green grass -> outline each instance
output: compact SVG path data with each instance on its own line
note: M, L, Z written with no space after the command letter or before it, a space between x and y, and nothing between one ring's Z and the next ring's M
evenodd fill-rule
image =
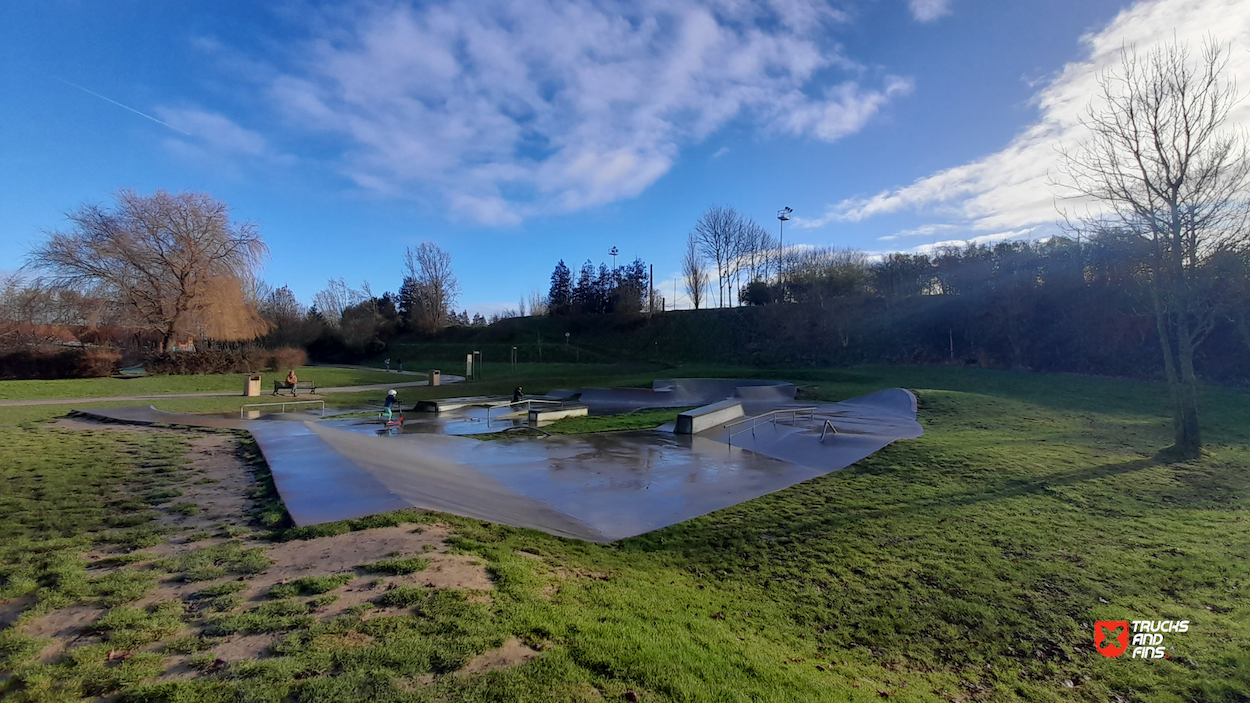
M0 380L0 400L20 400L50 398L83 398L181 393L218 392L242 392L248 374L215 374L211 375L163 375L134 378L108 378L45 380ZM321 388L420 381L421 377L393 374L365 369L313 366L296 369L297 376L302 380L314 381ZM284 380L288 369L275 372L262 372L261 394L271 393L274 380Z
M202 581L215 579L231 574L253 574L261 572L271 565L272 561L260 547L244 548L237 542L228 542L221 544L194 550L176 560L175 570L182 573L183 579L187 581Z
M557 421L542 428L550 434L574 434L654 428L668 422L675 422L679 413L690 408L640 410L629 413L605 416L590 416L569 418Z
M496 586L485 603L453 589L407 586L378 592L373 604L390 610L362 618L360 607L318 623L315 611L328 591L302 602L293 595L239 610L237 599L215 613L194 603L239 595L235 580L203 587L184 612L110 604L144 591L150 574L139 564L122 565L108 583L91 574L77 554L86 546L165 537L150 523L110 528L107 518L169 509L136 497L180 488L182 440L161 435L61 431L39 424L65 409L0 409L0 598L35 595L31 613L84 601L110 607L100 634L146 650L119 663L106 659L111 641L82 647L60 664L39 664L32 658L42 645L13 627L0 632L0 668L14 672L0 690L6 701L71 699L116 694L124 701L323 700L436 701L607 701L634 690L642 701L1195 701L1245 701L1250 685L1250 609L1244 597L1250 576L1250 393L1208 387L1202 399L1206 451L1200 460L1167 464L1155 456L1170 440L1166 393L1156 384L1083 377L955 369L885 368L776 370L699 367L652 369L617 367L614 379L596 375L603 369L567 369L525 382L527 392L584 385L644 385L658 375L785 377L805 386L804 398L837 400L897 385L917 390L926 436L896 444L848 468L716 513L612 545L595 545L455 517L408 511L309 528L291 528L263 484L256 518L278 539L307 539L410 522L446 521L454 531L453 548L484 560ZM1094 619L1188 619L1190 632L1166 637L1170 660L1106 659L1092 650ZM204 637L275 632L272 656L216 668ZM529 664L476 676L445 676L512 636L542 650ZM244 578L262 563L236 543L171 564L178 575L220 568ZM165 651L198 652L199 678L157 682ZM510 391L515 379L420 390L422 394L462 395Z
M430 560L420 557L410 557L412 558L381 560L376 562L360 565L359 568L369 573L397 575L404 575L423 570L430 565Z
M315 576L303 577L289 582L276 585L271 588L267 594L270 598L278 599L301 595L307 596L323 594L337 589L344 585L353 578L353 574L334 574L336 575Z

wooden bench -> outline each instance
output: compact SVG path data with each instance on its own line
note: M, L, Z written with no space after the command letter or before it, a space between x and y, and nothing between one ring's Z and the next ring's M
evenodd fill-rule
M294 384L290 384L280 381L275 380L273 395L279 395L280 391L290 390L293 397L298 395L298 391L304 391L309 394L316 394L316 389L315 382L311 381L298 381Z

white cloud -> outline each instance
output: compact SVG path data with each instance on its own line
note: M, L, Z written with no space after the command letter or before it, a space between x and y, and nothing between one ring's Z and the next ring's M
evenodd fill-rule
M929 22L937 19L949 13L949 0L909 0L909 7L914 19L920 22Z
M835 221L859 221L880 215L909 210L951 211L952 217L972 229L982 231L1013 230L1056 222L1056 196L1050 180L1057 175L1059 145L1076 146L1085 134L1078 120L1096 93L1098 72L1118 60L1121 47L1134 45L1138 51L1175 39L1189 42L1196 50L1208 36L1233 43L1227 74L1241 85L1250 85L1250 51L1246 38L1250 33L1250 4L1240 0L1149 0L1126 9L1102 30L1081 37L1087 53L1082 60L1067 64L1033 99L1040 113L1036 121L1021 131L1004 149L977 160L934 173L911 184L866 197L848 199L830 207L823 217L799 224L811 228ZM1245 101L1230 115L1229 126L1250 127L1250 102Z
M242 127L223 115L195 108L178 108L158 107L155 111L165 121L178 130L190 135L201 143L204 147L225 152L254 156L258 156L267 152L269 147L266 141L260 134Z
M923 236L931 236L958 228L955 224L938 223L923 225L919 227L899 231L892 235L883 236L878 238L878 241L891 241L904 238Z
M912 90L907 78L879 75L847 58L828 39L829 29L846 18L821 0L776 0L751 4L728 0L531 0L473 0L411 7L405 4L357 5L315 22L325 29L295 51L299 58L270 83L269 93L294 126L340 137L342 169L361 186L393 195L433 193L465 217L492 224L511 224L533 214L573 211L636 196L671 170L683 146L701 141L733 119L750 119L769 132L832 142L858 130L892 100ZM818 87L840 72L857 77L822 91Z
M915 253L924 253L931 254L936 251L949 248L961 248L975 244L990 244L1015 239L1026 239L1037 228L1023 228L1018 230L1013 230L976 236L966 239L952 239L914 247L911 251Z
M723 146L716 151L711 157L713 159L717 159L729 153L730 151L729 147Z
M186 136L169 138L163 141L167 149L181 158L218 168L226 172L238 174L242 163L252 166L259 164L290 165L296 161L293 156L278 153L262 135L239 125L225 115L195 107L159 107L154 110L161 118Z

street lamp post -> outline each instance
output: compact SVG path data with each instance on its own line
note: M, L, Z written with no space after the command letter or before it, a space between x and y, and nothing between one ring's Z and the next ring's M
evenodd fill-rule
M614 246L610 249L609 254L613 259L613 271L615 272L617 268L616 265L616 258L620 252L617 247Z
M779 226L780 232L779 236L778 259L778 273L779 281L784 282L783 261L784 253L784 222L790 220L790 214L794 211L789 207L785 207L778 211L777 217L780 222Z

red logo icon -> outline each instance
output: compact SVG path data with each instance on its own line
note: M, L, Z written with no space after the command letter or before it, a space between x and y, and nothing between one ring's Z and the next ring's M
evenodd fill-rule
M1118 657L1126 651L1129 641L1129 621L1095 621L1094 626L1094 644L1101 655L1110 658Z

